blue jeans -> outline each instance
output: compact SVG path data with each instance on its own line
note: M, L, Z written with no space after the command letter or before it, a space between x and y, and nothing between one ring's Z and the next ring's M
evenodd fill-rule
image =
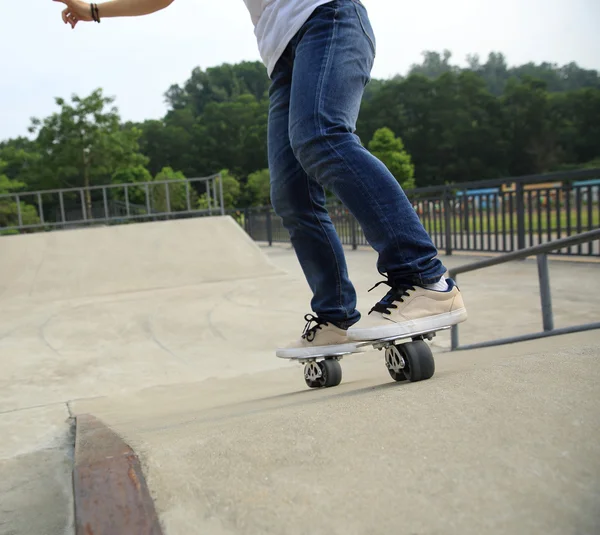
M313 295L310 307L321 318L345 329L357 322L361 315L356 309L356 291L350 280L343 248L326 208L325 187L337 196L358 221L368 242L378 254L377 269L397 284L424 284L437 282L447 270L437 258L437 251L416 213L396 179L382 163L363 147L354 132L364 89L369 80L375 56L375 40L366 10L359 0L334 0L317 8L289 44L279 60L271 76L268 134L268 147L271 182L271 200L276 214L281 217Z

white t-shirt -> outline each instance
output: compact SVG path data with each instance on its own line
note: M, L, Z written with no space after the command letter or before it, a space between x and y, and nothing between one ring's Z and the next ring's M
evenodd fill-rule
M263 62L267 68L268 75L270 76L278 60L290 41L318 6L329 2L332 0L244 0L255 28L255 35L257 39L259 51Z

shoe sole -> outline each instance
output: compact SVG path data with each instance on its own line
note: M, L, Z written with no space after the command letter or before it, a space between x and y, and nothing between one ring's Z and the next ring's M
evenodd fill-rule
M347 333L349 339L356 342L368 341L397 336L408 336L412 333L421 332L431 332L463 322L467 319L467 312L465 308L461 308L451 312L400 323L389 322L389 324L375 327L362 329L358 328L350 328Z
M359 353L364 351L354 343L348 343L346 344L334 344L330 345L301 348L279 349L276 352L276 356L280 358L290 359L293 358L301 358L321 356L325 355L330 356L342 355L350 353Z

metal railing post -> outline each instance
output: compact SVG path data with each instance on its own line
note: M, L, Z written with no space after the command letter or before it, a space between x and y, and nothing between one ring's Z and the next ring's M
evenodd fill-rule
M452 351L456 350L459 346L459 338L458 325L453 325L451 328L451 351ZM456 282L456 279L457 275L455 274L453 278L454 282Z
M20 196L16 195L17 214L18 222L18 226L21 227L23 226L22 214L21 209Z
M165 181L165 185L166 205L166 211L170 216L171 211L171 207L170 192L169 183Z
M66 223L65 211L64 204L63 192L59 190L59 200L61 216L61 221L63 224Z
M215 202L215 206L216 205L218 197L217 184L217 180L215 177L212 182L213 193ZM220 208L219 210L219 214L221 212Z
M147 214L149 215L151 214L150 197L150 192L148 183L145 184L146 202Z
M272 246L273 241L272 226L272 221L271 212L269 208L267 208L266 217L267 239L269 246Z
M451 328L451 349L452 351L456 350L459 346L459 342L458 325L453 325Z
M353 250L357 250L357 222L355 217L351 214L350 213L351 221L351 230L352 248Z
M554 323L552 307L548 259L547 254L544 253L537 256L537 261L539 281L543 327L544 331L552 331L554 328Z
M107 194L107 189L108 188L104 187L102 189L103 199L105 218L107 222L109 219L109 212Z
M225 215L224 199L223 186L223 179L221 174L218 175L219 179L220 195L221 215Z
M444 192L443 202L444 210L445 241L445 253L448 257L452 255L452 243L451 220L450 194L447 188Z
M44 224L45 222L44 216L43 205L42 201L41 194L39 191L37 194L38 203L39 215L41 223Z
M130 215L129 197L128 190L128 186L126 185L124 186L124 190L126 209L126 213L129 218Z
M212 207L211 188L210 181L206 181L206 190L207 200L209 213L212 217Z
M466 238L466 250L469 250L471 241L470 238L470 230L469 211L470 207L469 204L468 191L466 188L463 192L462 207L462 223Z
M251 231L250 212L250 208L246 207L244 210L244 227L247 234L251 236Z
M80 196L81 204L83 219L85 221L87 221L88 217L87 218L87 213L85 200L84 193L83 189L80 189Z
M518 182L516 185L516 200L517 222L517 248L520 250L525 248L525 215L524 192L524 187L522 182Z

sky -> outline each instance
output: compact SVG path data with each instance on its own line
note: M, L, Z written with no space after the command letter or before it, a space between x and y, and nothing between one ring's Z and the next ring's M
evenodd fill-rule
M193 69L260 59L249 15L242 0L176 0L165 10L143 17L104 20L100 23L82 23L73 30L62 22L60 13L64 5L52 0L0 0L0 140L27 134L32 117L44 118L56 111L55 97L86 96L101 86L105 95L114 96L122 120L140 121L162 117L167 110L163 94L173 84L184 84ZM600 0L453 0L406 1L402 0L364 0L376 35L377 55L372 76L385 79L406 72L413 63L421 63L423 50L452 51L452 63L464 65L467 54L479 54L483 61L491 51L503 52L509 65L547 61L561 65L574 61L584 68L600 70Z

